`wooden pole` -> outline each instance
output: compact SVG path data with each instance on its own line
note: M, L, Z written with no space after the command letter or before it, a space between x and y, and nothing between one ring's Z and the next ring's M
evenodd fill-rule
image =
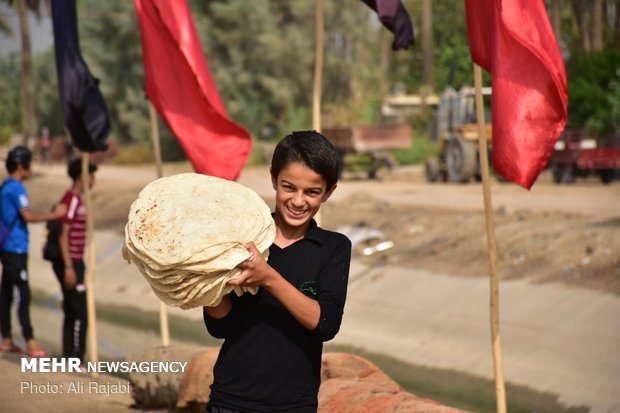
M154 153L154 157L156 162L156 172L157 178L161 178L163 176L163 172L161 154L159 133L156 112L151 102L149 100L149 109L151 132ZM163 302L159 300L160 331L163 346L169 346L170 342L169 326L168 323L167 308Z
M312 129L318 132L321 132L321 106L322 84L322 80L324 53L324 23L323 0L316 0L315 33L315 63L314 72L313 95L312 118ZM321 210L319 210L314 217L316 222L320 226L322 222L321 215Z
M314 73L312 119L312 128L320 133L321 127L321 105L322 83L323 62L324 50L324 29L323 6L323 0L316 0L316 8L315 47L315 62Z
M91 192L89 185L89 153L85 152L82 155L82 186L84 194L84 201L87 214L87 247L88 245L87 270L85 275L86 295L87 302L88 348L89 360L92 362L98 362L98 351L96 319L95 290L94 286L95 272L95 259L94 226ZM96 378L98 374L96 371L91 374Z
M484 206L488 246L488 252L490 268L490 310L491 330L496 396L496 407L498 413L506 413L506 402L500 334L499 329L499 283L497 271L497 256L494 229L493 212L491 200L489 170L487 150L487 141L485 131L484 106L482 94L482 75L480 66L474 63L475 98L476 102L476 112L479 137L478 141L483 189Z

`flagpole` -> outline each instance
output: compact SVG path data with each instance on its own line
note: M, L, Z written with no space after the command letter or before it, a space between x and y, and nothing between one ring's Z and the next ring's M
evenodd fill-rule
M489 169L487 150L487 140L485 130L485 124L482 91L482 73L479 65L474 64L474 72L476 111L479 139L478 138L481 173L482 177L484 205L490 270L490 310L491 330L496 396L496 407L498 413L507 413L506 402L499 324L499 281L497 271L497 255L494 230L493 212L491 200Z
M322 84L323 65L324 55L324 21L323 0L316 0L315 21L315 58L312 114L312 129L318 132L321 132L321 106ZM321 216L321 209L315 214L314 219L320 227L322 221Z
M83 152L82 157L82 172L81 176L85 202L87 226L87 244L88 246L87 269L85 277L87 308L87 320L88 348L89 360L92 362L98 362L98 348L96 328L96 308L94 290L95 266L95 252L93 214L91 192L89 184L89 152ZM96 371L92 373L93 377L97 377L98 373Z
M320 133L321 127L321 105L322 83L323 62L324 54L324 23L323 0L316 0L316 6L315 49L315 60L314 75L312 117L312 128Z
M163 176L163 172L161 155L159 131L157 120L157 115L153 105L149 99L149 112L150 118L151 134L153 145L154 156L156 165L156 174L158 179ZM169 346L170 342L169 326L168 322L167 309L164 303L160 299L159 301L160 332L163 346Z

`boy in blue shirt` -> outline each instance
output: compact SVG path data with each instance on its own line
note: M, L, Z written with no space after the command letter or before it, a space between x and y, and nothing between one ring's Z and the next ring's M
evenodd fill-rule
M31 176L31 152L26 146L18 146L9 151L6 161L6 167L9 175L4 181L0 190L0 217L9 230L8 238L0 248L0 258L2 265L2 275L0 287L0 331L2 335L0 350L5 351L20 352L24 351L12 341L11 326L11 307L14 296L14 289L18 300L18 316L22 329L23 336L26 341L28 354L32 357L45 357L46 355L34 337L29 314L30 293L28 282L28 271L27 266L29 242L27 222L39 222L61 218L66 212L66 207L60 206L52 212L40 214L29 210L30 205L26 189L22 182Z

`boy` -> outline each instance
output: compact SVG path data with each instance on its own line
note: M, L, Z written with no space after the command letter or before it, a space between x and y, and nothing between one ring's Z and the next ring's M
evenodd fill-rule
M83 254L86 242L86 209L81 197L84 186L82 175L82 159L75 159L68 164L68 175L72 180L72 184L59 203L67 213L62 218L62 228L59 240L61 256L57 261L52 262L54 272L60 284L63 295L63 307L64 317L62 339L63 357L77 357L83 360L86 348L87 308L86 301L86 289L84 283L85 266L83 260ZM89 163L88 170L88 182L89 188L93 187L95 178L94 173L98 170L96 165Z
M46 353L34 338L30 318L29 309L30 295L27 269L29 241L27 223L51 220L60 218L66 212L60 207L56 208L53 212L41 214L30 211L27 192L22 182L31 176L31 152L26 146L17 146L9 151L6 161L6 167L9 175L4 181L0 190L0 205L1 217L10 232L8 238L1 247L0 258L2 265L2 278L0 288L0 328L2 336L0 347L1 351L24 352L12 341L11 326L11 307L15 291L18 301L18 314L23 336L26 341L28 355L32 357L45 357Z
M335 190L341 167L340 156L330 142L318 132L303 131L286 136L275 148L270 172L277 199L274 217L276 228L276 237L267 263L252 242L246 246L253 254L253 258L239 265L244 270L237 279L230 281L231 285L254 286L261 287L256 295L245 294L240 297L229 293L217 307L204 307L204 320L209 333L215 337L225 339L214 368L214 380L207 409L209 413L279 412L316 413L323 342L332 339L339 330L345 303L352 244L344 235L320 229L313 218L321 206Z

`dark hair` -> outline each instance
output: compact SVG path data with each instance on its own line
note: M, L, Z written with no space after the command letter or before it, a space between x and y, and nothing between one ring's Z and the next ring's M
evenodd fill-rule
M68 165L68 175L74 180L79 179L82 174L82 158L78 158L71 161ZM98 167L94 164L89 162L88 172L91 174L97 171Z
M19 165L26 169L29 169L31 162L32 155L30 150L25 146L19 146L12 148L9 152L6 161L6 167L9 174L11 174L16 171Z
M285 167L294 162L300 162L320 175L326 182L327 190L331 189L337 182L341 172L342 164L341 158L337 150L329 140L319 133L315 131L295 131L283 138L277 145L273 154L270 171L273 179L276 179L280 173Z

